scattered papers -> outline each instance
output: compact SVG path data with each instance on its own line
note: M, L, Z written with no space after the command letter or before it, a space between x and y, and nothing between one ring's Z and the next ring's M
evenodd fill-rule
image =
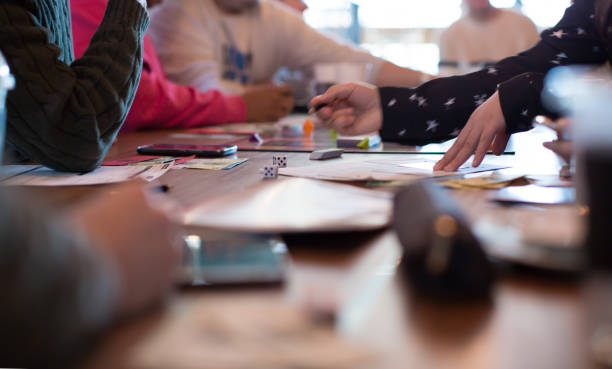
M456 172L432 171L436 161L431 160L414 158L404 160L392 159L388 159L357 161L347 161L345 160L302 167L297 167L281 168L278 174L286 176L299 177L323 180L340 181L403 181L414 179L414 180L425 177L436 177L460 174L466 174L490 171L506 168L502 166L482 165L476 168L468 167L461 168Z
M447 187L455 189L479 189L486 190L499 189L514 186L525 186L533 183L533 181L523 175L513 176L509 176L501 175L497 173L494 173L488 176L459 179L452 179L441 182L441 184Z
M105 161L100 165L105 166L122 166L134 164L153 159L157 159L159 157L157 156L152 156L136 155L138 156L133 156L121 159L109 161Z
M367 190L346 185L302 179L290 179L265 182L238 193L232 193L209 200L187 211L183 217L184 224L230 231L238 231L258 233L289 233L339 231L372 230L387 227L390 221L392 209L392 194L386 192Z
M184 162L195 158L195 155L185 157L155 156L151 156L140 155L111 161L106 161L102 163L102 166L123 166L127 165L146 166L162 164L174 162L174 164L180 164Z
M0 182L4 181L12 177L28 172L30 172L39 168L43 167L39 165L3 165L5 166L0 165Z
M158 165L153 165L145 167L139 166L115 166L101 167L91 172L80 174L60 172L44 167L36 165L26 166L16 166L20 168L11 168L11 165L5 166L8 171L21 171L21 173L0 181L0 185L11 186L66 186L89 185L117 183L139 178L150 182L160 177L164 174L172 167L172 163Z
M174 167L174 169L188 169L211 170L227 170L235 167L249 160L246 158L217 158L215 159L193 159L183 163Z

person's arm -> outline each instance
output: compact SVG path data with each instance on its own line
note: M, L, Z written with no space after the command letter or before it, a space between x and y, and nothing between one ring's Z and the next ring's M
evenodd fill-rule
M74 363L103 328L109 324L115 314L119 291L119 282L114 264L88 244L83 236L61 223L50 209L42 209L41 201L33 202L13 190L3 189L0 193L0 227L1 242L0 255L0 288L2 292L2 302L0 306L0 319L2 326L0 337L0 362L7 367L64 368Z
M467 75L433 80L415 89L380 88L380 96L384 119L381 135L384 139L412 144L420 144L443 141L457 136L475 110L498 91L507 133L514 133L530 129L533 118L537 115L550 113L542 105L540 97L545 74L552 68L560 65L577 64L603 64L606 59L605 50L591 17L593 10L593 0L577 0L566 12L563 18L557 26L542 33L542 40L533 48L519 55L502 60L492 67Z
M232 122L243 122L246 118L245 101L239 96L227 96L215 90L202 93L192 87L179 85L168 80L162 71L153 69L152 64L158 64L156 52L150 40L146 35L143 44L143 68L137 94L121 131L126 132L140 129L167 128L187 128L191 127ZM74 50L76 57L80 57L85 51L92 37L103 18L106 0L72 0L71 4Z
M68 65L60 59L62 50L50 42L48 30L42 27L43 20L36 17L40 12L31 0L11 0L0 3L0 47L6 58L16 79L16 89L8 93L7 144L21 153L34 160L54 169L70 171L90 171L97 167L104 157L126 116L136 91L142 64L141 46L142 38L148 24L148 14L139 1L133 0L110 0L103 20L84 56ZM68 30L59 36L69 38L63 41L70 48L70 32ZM67 25L57 24L60 29Z
M277 43L276 48L281 55L279 67L285 66L291 69L303 69L321 63L355 62L362 63L371 63L373 67L369 82L381 86L417 86L430 79L429 75L407 68L400 67L383 59L374 56L365 50L339 41L311 27L297 14L286 9L274 3L269 3L261 10L272 12L264 18L275 21L271 25L275 30Z
M140 183L117 185L113 190L82 202L60 212L44 199L33 199L12 189L0 189L0 288L3 292L0 307L0 320L2 327L0 334L0 362L3 366L35 368L67 368L86 355L96 338L114 319L129 316L157 303L165 296L173 283L176 264L180 256L173 239L176 231L165 215L154 207L167 200L147 197Z

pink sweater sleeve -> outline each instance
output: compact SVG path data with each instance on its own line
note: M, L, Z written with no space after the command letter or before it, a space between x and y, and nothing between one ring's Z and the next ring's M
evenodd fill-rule
M167 80L150 39L145 35L143 54L143 69L139 87L131 109L121 131L123 132L141 129L170 128L185 128L208 125L246 121L246 106L241 96L227 96L216 90L201 92L192 87L179 85ZM84 53L104 14L107 0L72 0L71 4L73 35L75 56L80 56Z

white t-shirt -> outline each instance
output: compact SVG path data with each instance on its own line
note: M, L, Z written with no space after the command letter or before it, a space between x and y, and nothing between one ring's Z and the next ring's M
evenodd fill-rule
M456 22L443 32L440 41L440 61L461 64L495 62L510 56L517 54L530 48L538 42L540 38L536 27L529 18L513 10L500 9L495 17L485 22L479 21L469 16L465 16Z
M295 70L307 69L317 63L348 62L370 63L374 66L370 78L375 81L383 60L373 56L366 51L340 42L319 32L306 24L299 14L285 5L271 0L261 0L258 5L241 14L235 15L223 13L212 0L167 0L152 10L151 25L149 31L166 73L171 80L184 85L192 85L203 91L216 87L227 93L243 93L245 84L268 83L282 66Z

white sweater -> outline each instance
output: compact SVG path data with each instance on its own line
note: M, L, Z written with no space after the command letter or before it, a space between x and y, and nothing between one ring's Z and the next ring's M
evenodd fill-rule
M178 83L194 86L203 91L216 87L227 93L244 93L244 84L268 83L282 66L295 70L307 69L317 63L340 62L360 62L373 64L372 82L376 80L383 60L373 56L366 51L340 42L323 34L306 24L299 14L285 5L271 0L261 0L257 6L237 15L224 14L212 0L173 0L164 2L152 11L152 20L149 32L168 77Z
M440 43L440 62L463 63L473 63L494 62L527 50L536 44L540 38L536 27L529 18L515 11L500 9L497 15L492 19L485 22L479 21L467 16L460 19L443 32Z

